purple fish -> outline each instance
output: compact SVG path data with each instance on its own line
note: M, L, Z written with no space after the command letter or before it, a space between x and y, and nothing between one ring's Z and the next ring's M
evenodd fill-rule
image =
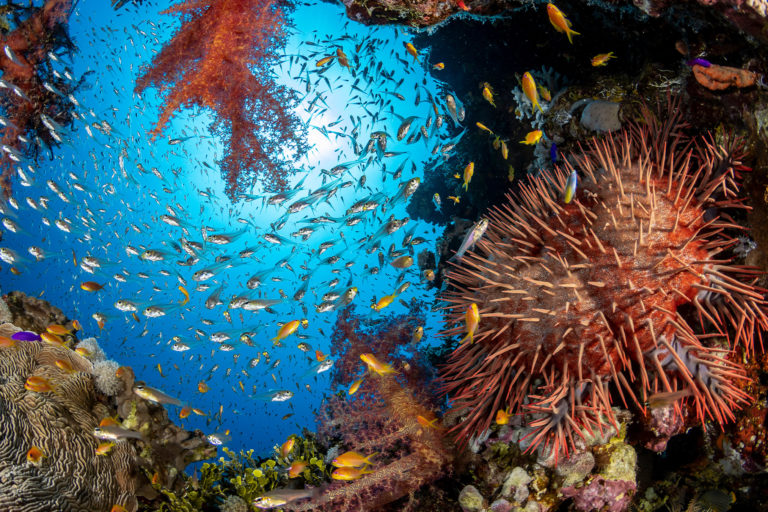
M33 332L29 331L19 331L12 334L11 339L18 341L40 341L41 337L37 334Z
M686 64L689 66L699 65L699 66L707 68L711 66L710 62L704 59L700 58L693 58L695 59L688 60Z
M557 160L558 156L558 149L555 143L553 141L550 148L550 156L552 164L555 164Z

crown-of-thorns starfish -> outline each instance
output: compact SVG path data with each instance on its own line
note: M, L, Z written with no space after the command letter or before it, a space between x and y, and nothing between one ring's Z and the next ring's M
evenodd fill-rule
M681 391L673 406L680 415L683 400L692 400L700 421L709 418L721 424L732 419L734 410L750 400L735 384L745 377L743 369L729 358L729 350L738 345L750 354L767 325L765 290L755 285L759 269L735 264L728 255L736 232L745 230L728 213L747 208L736 195L742 171L743 145L733 136L718 143L713 136L690 138L685 135L677 103L669 100L665 122L645 108L643 121L631 123L617 135L594 141L567 160L565 166L529 179L507 203L488 212L490 224L484 237L447 273L451 286L441 297L448 303L446 337L462 334L464 313L472 303L478 304L481 319L472 343L463 343L453 352L442 371L443 387L463 419L452 431L462 443L488 428L500 408L523 413L531 449L543 443L557 456L573 447L575 440L616 421L611 406L612 391L626 407L636 406L644 411L648 395ZM561 198L568 176L575 168L580 176L580 187L573 202L565 205ZM729 347L711 347L714 336L729 340ZM685 319L698 317L697 335Z

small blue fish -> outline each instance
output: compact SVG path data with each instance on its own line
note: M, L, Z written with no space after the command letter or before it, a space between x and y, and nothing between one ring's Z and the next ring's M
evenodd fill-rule
M688 60L686 63L687 65L693 67L691 66L698 65L707 68L711 66L710 62L704 59L700 58L693 58L695 59Z
M575 169L568 178L565 189L564 194L564 203L569 204L575 196L577 188L578 182L578 175Z
M550 158L553 165L557 162L558 154L558 149L554 141L551 145L550 148Z

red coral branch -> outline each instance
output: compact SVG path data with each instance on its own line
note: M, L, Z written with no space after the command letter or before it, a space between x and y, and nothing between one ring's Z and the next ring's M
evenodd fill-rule
M70 0L47 0L41 8L36 9L12 31L4 36L0 36L0 66L4 83L0 102L10 123L4 123L0 140L3 150L0 156L0 184L6 196L10 195L10 180L15 164L21 156L36 149L25 144L22 138L35 135L48 146L56 144L49 131L44 126L41 115L46 115L59 124L67 124L71 121L70 106L62 93L74 89L72 84L52 77L51 69L48 63L49 55L61 46L71 46L62 28L67 24L71 6Z
M182 21L181 28L137 80L135 91L140 94L148 87L156 87L164 98L164 105L152 134L156 136L162 132L176 111L195 105L213 110L217 116L213 129L215 133L228 137L228 148L221 164L228 196L235 198L238 192L260 180L269 190L283 190L287 184L288 164L279 156L292 151L300 153L305 150L297 116L285 108L294 98L292 91L277 84L271 70L278 58L278 52L285 44L285 13L276 0L251 0L239 1L215 0L189 0L163 12L178 15Z

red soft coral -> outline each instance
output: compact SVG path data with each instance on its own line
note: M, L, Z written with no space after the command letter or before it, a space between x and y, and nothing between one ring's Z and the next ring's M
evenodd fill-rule
M181 28L137 80L135 91L140 94L148 87L157 87L166 100L152 135L161 133L175 112L181 108L196 105L214 110L217 115L213 130L228 137L228 147L221 165L226 184L226 192L232 199L244 188L260 179L269 190L282 190L286 187L289 168L280 155L293 151L304 152L303 138L296 116L286 108L294 97L290 90L276 83L272 70L278 59L278 50L285 45L285 12L276 0L251 0L239 1L215 0L189 0L163 12L177 14L182 20Z

